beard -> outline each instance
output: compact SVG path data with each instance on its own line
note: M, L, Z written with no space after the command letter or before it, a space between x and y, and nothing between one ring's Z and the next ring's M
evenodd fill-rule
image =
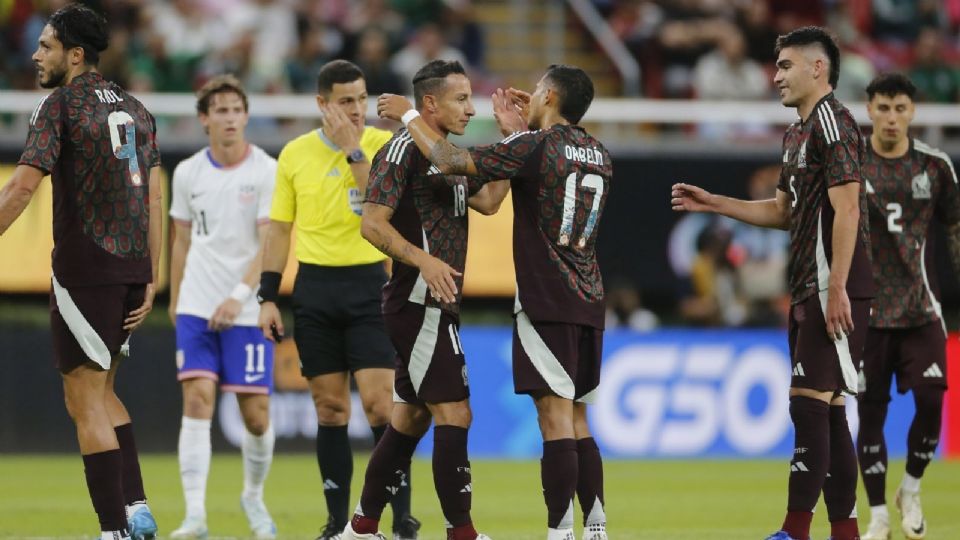
M59 67L45 70L47 77L45 81L42 74L38 76L38 81L41 88L48 89L56 88L61 86L66 77L67 71L63 65Z

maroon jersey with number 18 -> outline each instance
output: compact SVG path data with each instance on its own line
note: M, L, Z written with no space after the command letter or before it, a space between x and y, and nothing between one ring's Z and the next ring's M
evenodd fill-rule
M151 168L160 165L160 156L155 139L155 121L143 105L115 84L105 80L96 71L79 75L43 99L31 117L26 145L18 164L32 166L52 176L54 214L53 221L53 271L59 283L64 287L148 283L153 280L148 241L149 217L149 176Z
M579 126L558 124L547 129L513 134L496 144L471 149L472 159L484 180L510 179L514 212L513 249L517 282L516 312L524 311L532 321L558 322L583 325L602 329L604 325L605 296L595 248L600 221L612 178L612 160L604 146Z
M788 128L783 141L783 165L778 189L787 193L791 201L790 242L788 265L788 277L792 303L797 304L818 293L827 290L832 263L834 209L829 199L828 190L833 187L853 182L861 183L861 166L863 139L856 122L849 111L830 93L818 102L805 122L798 121ZM870 259L870 242L865 193L861 184L859 232L846 284L848 298L873 298L874 288Z

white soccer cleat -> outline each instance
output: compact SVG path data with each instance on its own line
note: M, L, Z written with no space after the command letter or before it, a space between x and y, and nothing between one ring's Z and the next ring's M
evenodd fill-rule
M886 515L880 516L872 515L866 532L861 536L861 540L891 540L891 533L889 523L889 519Z
M575 537L574 531L572 528L566 529L560 529L548 528L547 540L576 540Z
M277 528L268 511L262 499L241 497L241 505L247 517L254 540L276 540Z
M169 538L177 540L202 540L207 538L208 534L208 529L204 519L198 519L186 518L181 526L170 533Z
M585 526L584 529L583 540L608 540L608 538L605 529L605 523L598 523Z
M924 538L926 533L926 524L923 515L920 500L919 491L913 492L898 488L896 492L896 505L901 514L901 529L907 539L912 540L920 540Z
M384 536L381 532L361 534L355 532L352 528L352 523L348 522L342 533L340 535L340 540L387 540L385 534Z
M476 540L491 540L491 538L484 534L478 534Z

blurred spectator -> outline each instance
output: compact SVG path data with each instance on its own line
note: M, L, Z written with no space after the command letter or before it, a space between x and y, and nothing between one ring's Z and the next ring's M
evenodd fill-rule
M152 35L149 46L154 65L145 69L154 75L154 86L157 91L178 92L192 92L197 81L196 75L208 54L225 48L230 45L228 29L221 20L206 17L200 5L190 0L173 0L169 2L155 2L151 4Z
M459 1L455 2L448 2L448 8L444 10L441 20L441 25L446 42L460 51L465 57L469 66L476 68L483 65L485 45L483 32L480 26L475 20L472 5L467 1Z
M682 98L690 97L692 89L692 79L693 67L699 58L712 50L716 42L726 33L730 31L731 23L718 13L709 10L697 0L677 0L661 4L666 20L659 28L657 38L660 66L651 66L658 72L661 79L659 95L653 97Z
M321 21L310 19L302 15L297 21L297 27L298 43L295 54L286 63L286 71L290 87L294 92L313 94L317 93L317 76L322 65L337 57L343 48L343 36L337 29Z
M606 291L606 328L610 329L620 327L627 328L634 331L645 332L654 330L661 325L658 316L653 312L642 305L641 296L636 286L626 280L614 278Z
M804 1L790 0L768 0L774 29L780 34L785 34L799 27L810 25L822 26L825 21L825 2L813 0Z
M881 40L893 40L907 43L912 42L918 37L922 27L927 26L944 27L946 23L946 18L941 6L939 0L873 0L873 36Z
M387 33L375 25L364 30L359 36L356 51L355 62L361 69L365 76L367 91L372 97L383 93L403 93L404 87L390 66L390 52Z
M219 14L224 19L232 37L230 49L233 56L232 61L215 72L237 72L243 74L244 85L251 92L263 92L268 90L287 87L283 59L291 57L298 47L297 21L290 1L254 0L236 5Z
M739 326L746 320L747 312L737 289L737 282L732 261L728 255L732 237L730 230L723 227L717 221L702 230L697 239L697 252L691 268L691 281L693 294L680 302L680 311L684 318L696 324L710 326Z
M855 23L848 3L834 5L828 13L828 25L833 30L841 49L841 56L839 81L834 90L835 95L843 102L860 101L865 100L865 89L877 74L877 70L871 60L860 51L870 52L872 47Z
M759 62L772 65L776 61L775 46L778 33L772 24L772 18L769 5L767 0L745 0L738 5L737 22L744 33L747 46L747 56Z
M458 0L391 0L391 7L402 16L406 23L408 28L413 29L417 29L428 23L439 23L443 12L447 4L456 1L457 5L463 3Z
M391 8L388 0L361 0L352 3L352 6L344 25L344 29L349 35L358 36L366 29L372 26L376 26L387 35L389 49L399 48L403 42L405 26L403 17Z
M908 75L919 90L919 101L946 103L956 103L960 97L960 77L956 68L944 60L945 49L943 31L933 27L924 27L920 32L914 49L915 57L913 66Z
M469 65L464 55L457 49L446 44L439 28L436 24L428 23L420 27L412 38L409 44L394 55L390 62L391 67L400 79L405 93L412 94L412 80L417 71L426 63L435 59L454 60L461 62L465 67Z

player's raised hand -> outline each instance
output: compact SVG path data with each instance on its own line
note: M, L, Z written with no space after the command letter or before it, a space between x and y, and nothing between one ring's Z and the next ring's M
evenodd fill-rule
M147 316L152 309L155 293L155 286L151 283L146 285L144 299L142 305L129 313L123 324L123 329L128 332L131 332L142 325Z
M323 116L323 121L326 128L325 132L338 147L348 152L359 148L362 131L339 107L326 104L320 106Z
M699 187L683 183L677 183L672 186L671 199L671 206L674 211L705 212L710 212L714 210L714 195Z
M276 303L270 301L266 301L260 304L260 311L258 319L258 325L262 331L265 338L276 343L285 335L285 331L280 313Z
M454 278L463 275L441 260L428 254L419 265L419 269L421 274L428 286L431 294L434 299L446 303L455 303L458 289Z
M852 319L851 306L845 287L836 287L832 286L828 288L827 306L825 314L826 325L826 329L828 336L831 340L838 341L842 340L844 336L849 336L854 330L854 324Z
M507 95L518 109L525 123L528 123L529 119L529 107L531 100L531 94L527 92L512 87L506 90Z
M220 304L211 317L208 322L208 329L214 331L220 331L225 330L233 326L235 319L242 310L242 303L233 298L228 298Z
M392 94L382 94L378 97L377 104L378 117L397 121L401 121L402 116L413 107L407 98L403 96Z
M498 88L491 96L494 114L496 120L502 134L506 136L516 132L526 130L527 126L526 118L521 113L520 107L507 95L507 91Z

